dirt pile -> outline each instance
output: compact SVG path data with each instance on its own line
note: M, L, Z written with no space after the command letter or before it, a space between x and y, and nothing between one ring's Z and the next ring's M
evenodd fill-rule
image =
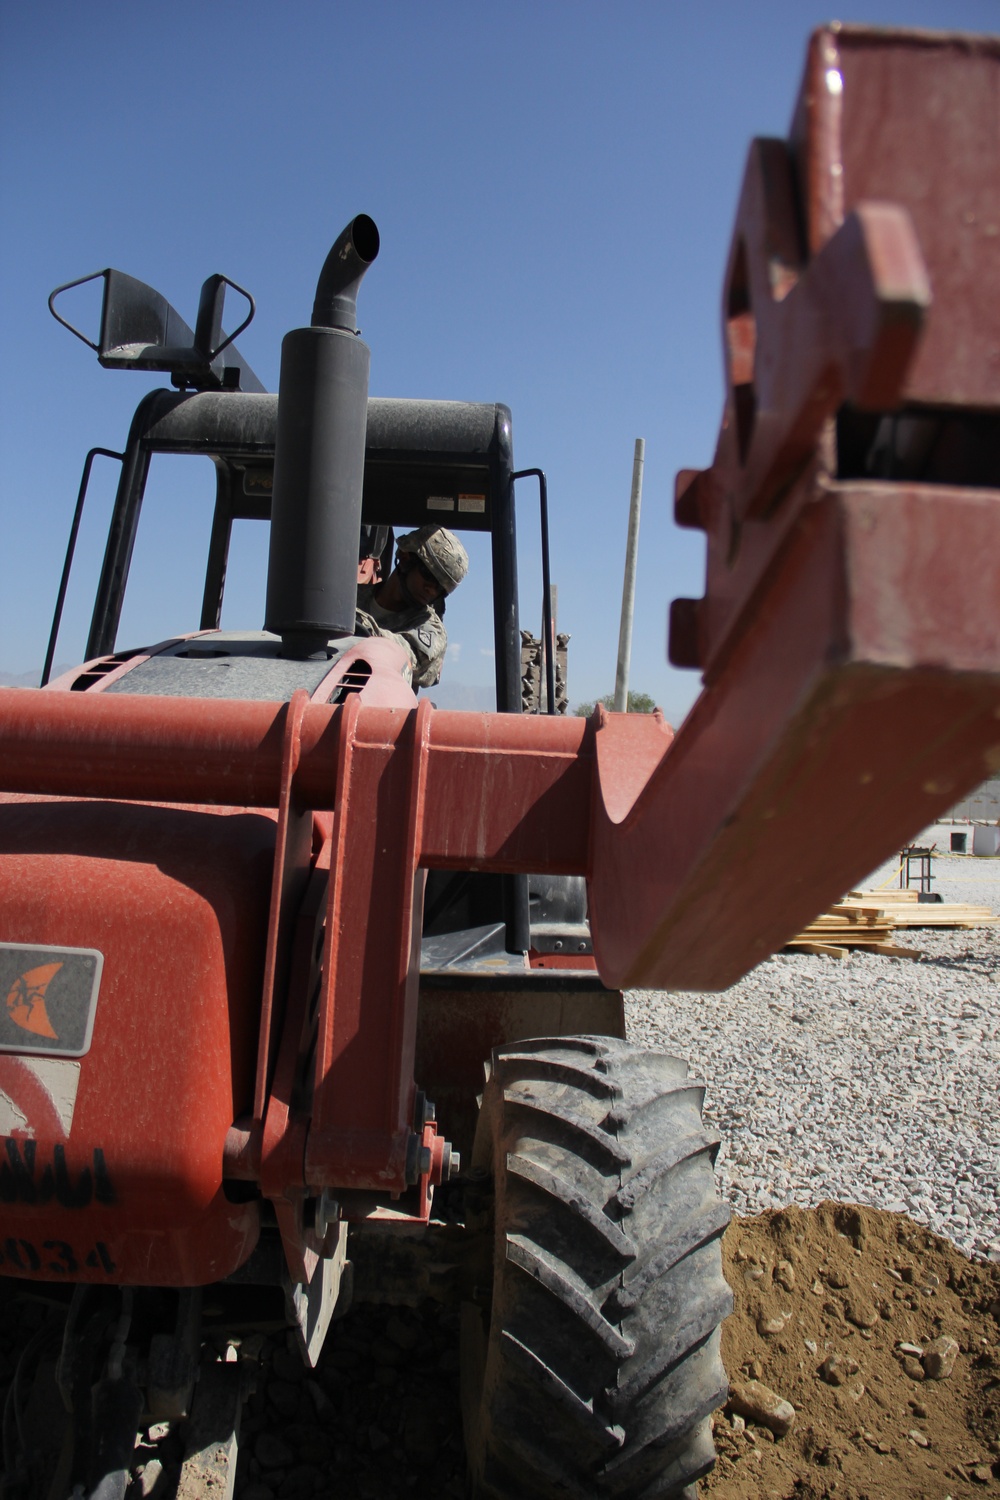
M723 1352L732 1387L731 1401L714 1426L720 1462L701 1490L715 1500L745 1500L749 1496L815 1500L952 1500L1000 1491L1000 1267L969 1261L950 1245L901 1215L829 1202L807 1211L793 1207L733 1222L723 1242L727 1273L737 1305L723 1332Z
M714 1421L720 1462L698 1492L706 1500L955 1500L1000 1493L1000 1267L970 1260L904 1216L828 1202L813 1210L789 1209L732 1221L723 1243L737 1309L724 1328L723 1346L734 1397ZM459 1394L457 1309L424 1302L415 1308L359 1306L334 1326L317 1370L306 1370L290 1336L281 1331L244 1340L256 1386L244 1411L235 1500L319 1500L334 1494L365 1500L397 1500L401 1496L461 1500L466 1491ZM45 1308L0 1280L0 1407L27 1338L45 1324ZM182 1437L161 1423L137 1449L133 1494L158 1493L155 1475L176 1473Z

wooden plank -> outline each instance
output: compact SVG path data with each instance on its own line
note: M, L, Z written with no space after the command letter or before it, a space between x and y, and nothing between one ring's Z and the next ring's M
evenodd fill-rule
M881 920L875 921L851 922L847 920L833 917L827 918L818 918L805 925L811 928L849 932L869 932L881 927L889 927L894 925L889 917L883 916Z
M848 894L848 899L862 898L867 901L883 903L888 901L899 902L917 902L919 893L916 889L892 887L878 889L859 889L851 890Z
M924 956L921 950L901 946L882 940L860 941L850 940L839 943L822 942L800 937L787 944L785 950L816 954L836 958L845 958L851 949L861 949L888 957L918 960Z
M855 910L835 908L820 915L814 920L822 922L833 922L855 926L862 926L866 924L891 921L893 917L891 912L885 909L859 908Z
M867 924L840 924L816 922L808 924L802 931L818 937L840 935L848 937L854 934L871 936L878 934L887 935L892 929L894 924L887 922Z
M883 956L898 958L906 958L914 960L918 960L923 957L923 952L919 950L887 943L873 945L871 950Z
M889 925L892 919L890 915L884 912L880 912L876 914L867 914L854 918L847 914L833 913L825 914L815 919L813 925L835 926L846 929L863 929L867 927L881 925Z
M792 939L792 943L817 944L850 948L873 948L887 942L892 934L888 929L872 932L845 933L841 935L821 933L810 927L803 930Z
M838 946L812 941L801 940L797 939L785 945L785 951L793 950L805 953L830 957L836 959L844 959L847 955L847 949L843 945Z
M996 924L1000 918L994 915L989 907L959 902L917 902L915 892L896 891L880 893L862 892L854 893L837 905L860 911L871 911L876 894L883 898L879 913L884 921L894 927L952 927L969 928Z
M891 925L896 928L924 927L961 928L969 929L996 925L999 919L991 914L983 915L964 912L927 915L922 911L920 915L908 913L905 917L893 918Z
M846 897L829 910L847 909L855 911L870 910L891 911L895 913L911 915L921 912L945 909L960 908L981 912L991 910L982 904L959 901L947 902L895 902L891 900L876 901L873 897L862 898Z

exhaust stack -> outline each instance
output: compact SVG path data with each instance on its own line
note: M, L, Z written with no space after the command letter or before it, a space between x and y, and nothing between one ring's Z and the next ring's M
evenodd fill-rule
M365 449L370 350L356 335L356 298L362 277L379 252L379 233L372 219L360 214L347 226L329 252L318 281L311 326L288 332L282 344L265 619L265 629L281 635L283 655L300 659L326 655L330 639L354 634Z

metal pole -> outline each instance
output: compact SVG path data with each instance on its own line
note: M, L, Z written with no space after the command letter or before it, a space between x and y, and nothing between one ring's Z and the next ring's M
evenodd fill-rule
M557 622L557 609L558 587L552 583L549 588L550 603L548 624L546 624L545 612L543 607L542 630L542 662L545 669L540 682L540 711L551 714L556 712L554 690L550 697L548 679L551 674L554 684Z
M124 454L96 446L87 454L77 498L47 649L39 685L44 688L49 682L69 579L92 466L95 456L105 456L124 462Z
M627 712L629 672L631 649L638 539L644 459L644 439L638 437L635 441L629 521L623 589L614 706L616 712Z

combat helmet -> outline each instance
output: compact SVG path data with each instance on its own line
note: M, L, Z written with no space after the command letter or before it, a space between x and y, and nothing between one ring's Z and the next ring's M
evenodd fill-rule
M439 583L446 595L451 593L465 577L468 571L469 562L466 550L455 534L443 526L429 523L400 537L397 543L398 556L408 553L415 554Z

